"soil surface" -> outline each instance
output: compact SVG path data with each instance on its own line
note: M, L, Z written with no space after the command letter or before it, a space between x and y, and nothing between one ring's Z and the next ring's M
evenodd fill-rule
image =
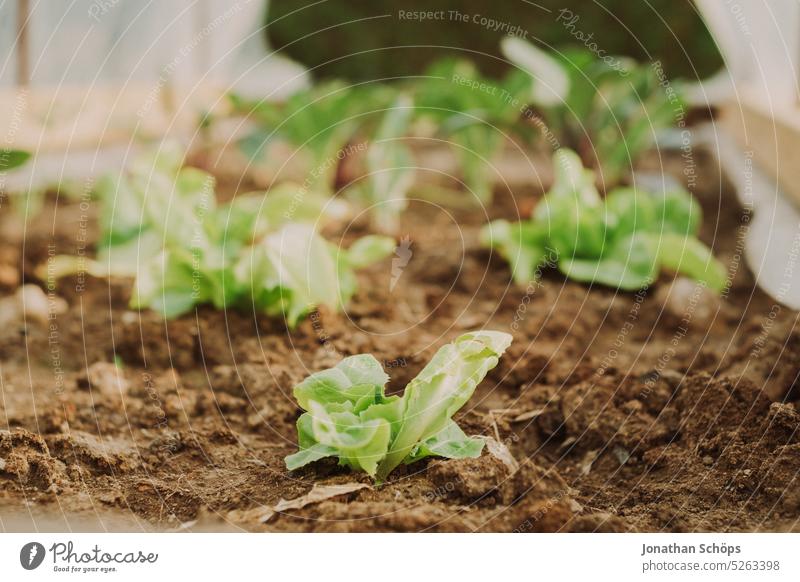
M633 295L570 282L552 270L528 288L512 285L506 263L478 246L478 229L488 219L528 213L541 192L498 190L492 211L445 209L425 201L414 202L403 218L401 233L409 239L412 257L397 277L390 259L359 273L360 290L345 314L318 312L290 332L283 323L250 313L206 308L174 321L128 309L128 280L64 279L49 297L50 317L6 318L0 329L0 530L65 530L452 531L548 532L633 531L800 531L800 416L798 412L800 351L797 316L757 290L742 257L746 217L709 158L701 157L695 190L706 211L702 237L729 268L733 285L721 299L667 273L650 289ZM282 459L296 450L294 425L299 413L290 390L308 374L332 366L344 355L369 352L384 362L396 392L422 368L436 349L462 332L483 327L512 332L515 342L456 419L467 433L492 437L480 459L431 460L398 469L382 488L325 460L290 474ZM33 271L51 253L75 253L94 240L94 204L52 199L25 228L6 203L0 211L0 288L9 306L20 280L46 287ZM325 235L344 244L367 232L367 224L357 221ZM69 308L56 310L55 295L66 300ZM671 172L680 175L681 160L671 160ZM314 489L315 497L292 503Z

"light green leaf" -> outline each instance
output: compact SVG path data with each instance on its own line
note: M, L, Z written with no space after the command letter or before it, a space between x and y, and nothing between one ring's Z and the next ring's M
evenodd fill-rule
M536 104L546 106L558 105L566 101L570 88L570 80L562 65L545 51L518 37L508 36L501 40L501 51L505 57L530 75L533 79L532 101Z
M328 244L310 226L298 224L289 224L276 233L268 236L263 243L266 256L272 265L275 279L268 284L276 283L282 288L290 291L288 308L286 314L289 325L294 325L304 315L316 306L325 305L338 310L339 302L337 266Z
M379 462L385 457L391 437L391 426L385 419L364 420L351 412L329 413L321 404L310 400L313 432L314 437L319 443L336 449L341 463L357 470L362 470L371 476L375 475Z
M451 344L447 344L436 353L431 361L406 388L403 397L404 408L403 417L398 433L394 438L386 458L381 461L377 477L382 480L411 453L415 445L432 437L444 429L451 418L470 398L477 385L498 362L500 356L511 343L511 336L507 333L486 331L464 334Z
M337 455L337 448L317 443L307 448L300 449L297 453L290 455L285 458L285 462L288 470L292 471L311 463L326 457Z
M664 231L686 236L696 236L699 232L702 221L702 210L696 199L685 189L667 191L663 198L656 201Z
M475 458L479 457L484 446L484 441L479 438L468 437L452 419L446 424L445 428L425 441L417 444L403 462L409 464L430 456L437 456L450 459Z
M378 361L372 356L368 354L346 357L333 368L313 374L307 378L293 390L294 396L303 410L310 410L312 400L322 404L349 402L353 405L365 396L371 396L374 403L380 403L382 399L384 386L389 378Z
M412 153L402 140L406 136L413 112L413 102L408 95L400 95L384 115L371 145L367 153L367 168L369 173L366 188L366 195L370 210L379 229L389 232L396 230L399 214L407 207L407 193L414 183L416 170Z
M331 215L340 209L340 205L324 196L293 183L283 183L272 188L268 193L256 192L236 196L231 202L220 207L215 215L214 229L222 240L236 240L244 242L257 242L270 232L274 232L291 223L307 223L313 225L321 224L330 209Z
M178 254L164 251L142 266L138 271L130 303L131 308L149 308L159 312L168 318L177 317L189 311L195 305L207 300L203 288L196 283L195 274L190 263Z
M127 241L98 249L96 262L103 266L107 276L136 276L138 270L160 252L163 242L159 234L151 230L146 230L139 236L135 236Z
M94 260L79 256L63 255L56 255L48 258L47 262L38 266L35 273L38 278L49 282L51 278L55 280L65 277L85 273L94 277L103 278L110 276L107 266L99 261Z
M482 122L474 122L453 134L453 141L460 146L456 148L461 164L463 179L468 189L478 202L485 205L491 201L494 178L496 171L492 165L500 151L503 144L502 136L499 129Z
M683 274L695 280L703 283L710 289L718 293L723 291L727 283L727 272L723 264L714 258L710 250L700 241L693 237L687 237L677 234L668 233L660 237L653 235L653 244L657 245L659 258L663 266L671 271Z
M595 175L593 171L585 168L579 156L573 151L566 148L561 148L555 152L553 161L554 171L554 183L548 194L548 199L563 198L577 201L580 205L588 207L598 207L601 203L601 199L595 185Z
M612 247L611 251L600 260L582 259L564 259L559 264L560 270L569 277L575 280L588 283L597 283L624 290L632 291L640 289L653 283L658 273L659 266L657 253L649 236L644 234L635 234L621 240Z
M504 259L511 264L514 281L519 284L527 284L536 279L536 270L548 258L547 241L547 232L530 222L522 222L513 224L501 219L486 225L481 229L480 238L482 245L496 249Z
M356 269L365 268L392 255L396 247L396 241L391 237L376 235L369 235L356 240L346 252L346 260L349 265Z
M605 199L606 221L611 236L616 239L624 238L638 231L658 231L659 213L653 196L636 190L632 188L619 188L610 192Z

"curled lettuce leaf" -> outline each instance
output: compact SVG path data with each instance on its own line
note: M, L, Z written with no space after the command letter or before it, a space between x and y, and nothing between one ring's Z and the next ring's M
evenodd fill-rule
M468 437L454 421L450 420L442 430L428 439L415 445L402 463L409 464L430 456L437 456L451 459L464 458L474 458L479 457L485 442L479 437Z
M336 456L341 465L365 472L381 482L401 463L411 463L429 456L440 456L448 458L478 457L483 447L481 438L468 437L451 418L469 400L477 386L498 361L511 342L511 336L503 332L481 331L465 334L440 349L425 368L407 386L402 397L384 395L388 377L375 357L365 354L346 358L333 368L311 375L294 389L295 398L304 410L297 423L299 451L286 458L287 469L293 470L325 457Z
M477 385L498 362L500 357L511 343L511 336L505 333L486 331L463 334L452 343L444 346L436 353L430 363L406 387L403 397L403 412L400 426L386 457L381 463L377 475L382 480L409 455L413 453L416 445L437 435L448 426L450 419L471 397Z
M365 237L356 242L350 250L341 249L322 238L311 225L297 224L288 224L242 254L234 268L234 277L242 301L270 315L284 314L289 325L293 326L309 312L322 305L339 312L356 291L354 268L363 268L390 255L395 247L393 239L379 236Z
M671 271L678 273L702 283L710 289L718 293L723 291L727 283L727 272L723 265L713 257L712 251L700 241L692 236L684 236L677 234L666 234L658 240L659 247L658 256L662 266Z

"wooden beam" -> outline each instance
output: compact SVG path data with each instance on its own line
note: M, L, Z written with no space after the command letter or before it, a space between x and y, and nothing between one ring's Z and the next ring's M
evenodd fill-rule
M779 184L797 206L800 207L800 106L793 104L773 106L765 99L754 94L740 94L740 99L723 107L721 111L720 122L737 140L740 146L746 151L752 152L753 158L765 172Z

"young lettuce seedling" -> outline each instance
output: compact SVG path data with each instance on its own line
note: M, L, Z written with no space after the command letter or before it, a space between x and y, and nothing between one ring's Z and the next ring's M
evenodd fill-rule
M367 152L366 163L368 173L363 182L357 184L349 189L349 195L367 207L375 227L378 231L393 233L397 231L400 213L408 206L407 194L414 182L416 169L413 156L409 148L402 140L408 135L409 126L413 115L413 102L409 96L401 94L385 112Z
M447 458L473 458L480 455L484 443L480 438L468 437L451 418L466 403L489 371L495 367L512 340L509 334L493 331L478 331L465 334L440 349L424 369L406 386L403 396L385 396L385 386L389 378L377 360L368 354L347 357L333 368L311 375L294 388L294 396L304 412L297 421L299 451L285 458L287 469L293 470L326 457L337 457L340 465L363 471L382 483L400 463L412 463L429 456L439 456Z
M528 75L520 71L514 71L501 80L487 79L480 74L474 64L467 60L445 59L433 64L426 72L425 78L416 89L419 118L432 120L438 127L438 133L444 139L450 140L460 163L462 178L469 191L483 204L492 200L492 164L502 150L505 140L515 135L524 135L526 127L518 122L525 109L532 82Z
M331 81L294 94L283 102L262 101L257 103L247 103L233 96L232 100L236 109L256 120L259 125L258 129L240 141L240 148L252 159L259 157L271 141L282 141L294 147L305 159L310 183L319 191L329 193L333 191L336 174L342 151L358 130L369 123L369 112L388 107L394 92L384 85L350 86L338 81Z
M624 290L636 290L648 286L656 279L661 268L680 273L705 285L716 292L721 292L726 284L726 269L697 238L702 216L699 204L687 191L676 190L657 195L632 188L616 188L603 200L595 189L593 172L583 168L579 157L572 150L562 149L554 155L555 180L552 188L534 210L531 219L513 224L501 219L484 226L480 238L485 246L495 249L511 264L514 280L522 285L530 282L544 263L552 259L566 276L581 282L602 284Z
M99 189L101 238L96 261L67 255L52 257L42 272L59 277L83 271L95 276L135 276L131 307L153 309L172 319L202 304L211 304L218 308L237 307L249 308L274 316L284 315L290 326L321 304L339 311L357 290L354 271L390 255L396 246L390 237L363 236L348 249L341 249L322 238L314 228L334 202L292 184L282 184L269 192L240 195L227 204L217 205L214 177L196 168L181 167L183 155L172 150L136 161L130 170L115 180L106 180Z
M674 124L683 108L678 85L663 87L663 80L652 66L640 65L628 58L609 56L601 60L586 49L568 49L558 52L547 52L520 38L507 36L501 43L502 53L522 71L526 71L535 81L527 100L541 115L562 146L578 150L586 160L595 159L599 161L603 182L614 185L630 171L640 157L651 147L660 131Z

